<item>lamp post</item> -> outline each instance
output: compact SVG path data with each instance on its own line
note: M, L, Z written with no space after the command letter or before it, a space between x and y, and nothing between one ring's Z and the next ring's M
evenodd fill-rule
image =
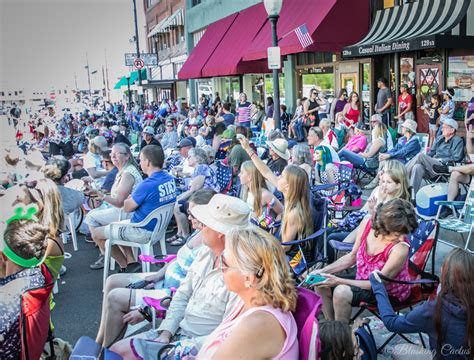
M136 0L133 0L134 20L135 33L136 43L136 54L137 58L140 58L139 36L138 29L137 13L136 6ZM140 94L140 91L142 91L142 86L141 69L137 69L138 73L138 85L140 89L138 97L138 100L140 108L143 106L143 94Z
M132 102L132 98L130 88L130 76L128 76L126 77L127 81L127 85L128 97L128 110L130 110L131 102Z
M272 29L272 46L274 47L278 46L277 25L278 20L282 5L283 0L264 0L264 4ZM279 82L279 78L278 69L273 69L273 87L274 93L273 97L274 103L274 110L273 115L275 126L275 128L281 129L280 114L280 99Z

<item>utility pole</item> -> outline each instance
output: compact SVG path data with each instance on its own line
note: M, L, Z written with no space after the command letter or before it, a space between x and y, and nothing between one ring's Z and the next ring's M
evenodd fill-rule
M105 73L104 66L102 66L102 70L103 86L103 98L104 112L106 109L106 88Z
M106 49L104 49L105 61L105 76L106 80L107 98L107 99L110 104L110 91L109 80L108 67L107 56Z
M139 36L138 28L137 13L136 4L136 0L133 0L134 20L135 29L136 45L136 52L137 58L140 58ZM142 69L137 69L138 73L138 79L139 91L138 100L140 108L143 106L143 94L140 94L140 91L143 91L142 85L141 70Z
M90 74L90 70L88 58L88 54L86 51L86 65L88 80L89 95L91 104L92 104L92 96L91 85Z
M77 75L75 71L74 73L75 86L76 94L78 90L77 81Z

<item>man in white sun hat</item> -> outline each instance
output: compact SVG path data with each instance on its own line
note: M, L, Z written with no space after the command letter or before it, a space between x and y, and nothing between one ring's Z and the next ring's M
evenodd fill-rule
M290 157L290 153L288 149L288 143L286 139L278 138L272 141L265 141L269 148L270 159L267 164L271 171L278 176L283 172L283 170L287 165Z
M397 143L391 150L386 153L379 155L379 160L382 161L390 159L395 159L400 161L405 164L418 154L421 150L421 145L419 140L417 136L416 137L417 123L413 120L405 120L401 126L402 128L402 136Z
M116 343L111 349L125 358L133 355L142 358L154 358L158 352L165 344L178 341L185 347L199 350L206 336L210 334L222 321L233 307L237 298L235 294L228 291L224 283L223 274L220 268L218 259L224 250L226 233L233 229L244 229L251 226L249 222L250 211L248 205L243 201L237 198L221 194L216 194L207 205L195 205L190 211L190 215L202 224L203 248L198 254L189 269L187 275L174 295L165 317L158 329L149 331L145 334L145 338L129 338Z

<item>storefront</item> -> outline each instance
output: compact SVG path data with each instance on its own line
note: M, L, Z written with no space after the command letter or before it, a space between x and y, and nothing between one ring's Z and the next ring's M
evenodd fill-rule
M462 120L467 102L472 97L473 81L474 30L471 23L474 12L471 0L420 0L411 3L377 11L372 27L366 37L357 44L344 48L343 53L344 59L355 59L361 57L371 57L372 82L375 86L375 79L381 76L386 77L397 100L400 85L407 84L415 101L415 113L419 132L428 132L428 119L421 108L429 102L432 94L439 94L447 87L453 87L455 91L456 112L455 116L457 120ZM370 96L373 100L377 93L372 91ZM396 116L396 103L392 110Z

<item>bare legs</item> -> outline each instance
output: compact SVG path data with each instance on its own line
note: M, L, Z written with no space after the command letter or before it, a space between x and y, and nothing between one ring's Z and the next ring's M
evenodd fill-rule
M338 320L348 324L350 321L352 311L352 307L351 303L353 295L350 287L346 285L339 285L333 289L333 292L331 288L321 288L315 287L315 292L321 296L323 300L323 304L322 308L324 316L328 320Z
M112 256L117 262L121 268L126 268L128 264L134 262L133 253L130 247L124 247L112 246L111 253ZM107 239L104 233L104 227L95 227L89 226L93 240L98 245L100 250L102 254L104 254L105 248L105 242Z
M448 189L448 201L454 201L457 196L459 192L459 184L468 184L470 181L470 176L462 173L458 171L453 171L449 180Z

